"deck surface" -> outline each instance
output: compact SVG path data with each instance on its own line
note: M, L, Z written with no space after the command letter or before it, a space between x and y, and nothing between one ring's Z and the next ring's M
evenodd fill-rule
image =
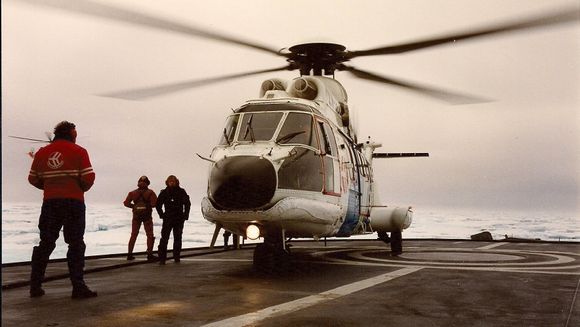
M292 248L292 268L284 272L271 275L254 272L252 265L253 246L229 251L204 248L186 250L180 264L170 261L165 266L144 262L144 255L129 263L123 255L87 259L85 280L89 286L100 294L97 298L82 300L70 300L71 286L67 277L66 261L51 262L47 270L46 295L39 298L29 298L27 281L30 271L29 264L10 264L2 266L2 326L104 326L305 326L580 326L580 243L514 242L479 242L455 240L405 240L405 253L398 257L391 257L388 248L381 241L367 240L321 242L294 242Z

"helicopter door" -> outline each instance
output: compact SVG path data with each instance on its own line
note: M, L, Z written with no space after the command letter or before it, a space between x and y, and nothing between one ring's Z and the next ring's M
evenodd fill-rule
M338 157L338 151L334 134L329 124L325 122L318 121L321 138L321 147L323 156L324 180L324 194L331 195L340 196L340 175Z
M370 214L370 195L371 171L368 162L364 157L359 151L355 151L358 163L360 180L359 178L360 185L359 187L361 191L361 201L360 199L361 210L360 215L368 217Z
M361 211L361 176L359 173L359 167L357 158L355 154L357 152L351 146L348 141L344 142L349 145L346 146L348 154L350 168L346 189L342 191L348 196L346 217L345 215L344 221L339 230L336 236L342 237L349 236L352 234L359 222Z

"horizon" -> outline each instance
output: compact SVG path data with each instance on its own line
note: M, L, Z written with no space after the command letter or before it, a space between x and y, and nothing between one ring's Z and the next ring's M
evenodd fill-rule
M26 153L38 144L12 139L8 135L40 138L62 119L76 123L79 144L88 150L96 175L96 183L86 195L87 203L120 203L142 175L148 175L156 192L161 191L166 175L176 175L193 200L206 194L208 165L194 154L207 155L217 143L227 115L247 99L256 98L262 81L274 77L290 80L298 75L293 72L272 73L209 85L145 101L129 101L95 95L114 91L281 66L285 62L270 54L218 42L36 6L14 0L2 2L2 201L41 201L43 193L26 183L31 161ZM430 152L431 157L374 161L373 170L383 204L420 207L434 206L497 209L568 211L580 213L580 28L579 22L525 32L455 43L402 55L354 58L354 67L409 81L480 96L494 101L456 107L394 87L357 79L340 72L335 75L349 94L349 106L356 118L359 141L371 136L383 145L379 152ZM488 0L461 2L452 0L407 2L363 0L354 6L348 1L319 1L269 2L265 0L207 3L173 0L163 1L111 0L101 2L264 44L277 48L321 40L342 44L350 50L369 49L543 14L560 9L580 7L576 0Z

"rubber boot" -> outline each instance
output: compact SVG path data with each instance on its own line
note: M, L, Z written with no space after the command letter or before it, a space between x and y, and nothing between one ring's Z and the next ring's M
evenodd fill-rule
M148 237L147 240L147 261L150 262L154 262L158 260L158 257L153 254L153 249L155 238L156 237Z
M84 257L86 246L83 240L69 243L69 248L67 252L67 263L69 271L69 277L73 286L73 289L82 289L86 288L84 281L84 273L85 257Z
M173 251L173 256L174 262L179 263L180 261L180 255L181 249L177 248L178 249L174 248Z
M84 284L73 287L73 289L71 297L73 299L84 299L88 298L97 297L98 293L91 290Z
M158 248L159 264L161 265L165 265L167 253L167 247L162 244L159 244Z
M30 291L30 297L38 297L44 295L45 293L41 286L44 279L46 268L48 263L48 259L49 255L43 252L39 246L34 246L31 261Z
M130 261L135 259L135 256L134 258L133 253L135 242L134 240L130 239L128 245L128 249L127 260L129 260Z

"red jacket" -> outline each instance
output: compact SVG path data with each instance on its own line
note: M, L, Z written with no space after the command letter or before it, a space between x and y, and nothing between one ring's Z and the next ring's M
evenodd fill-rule
M92 186L95 179L95 175L87 151L82 147L72 142L65 140L55 140L54 142L40 149L35 155L28 178L29 183L40 189L44 190L44 200L51 199L76 199L84 202L84 192L88 191Z

